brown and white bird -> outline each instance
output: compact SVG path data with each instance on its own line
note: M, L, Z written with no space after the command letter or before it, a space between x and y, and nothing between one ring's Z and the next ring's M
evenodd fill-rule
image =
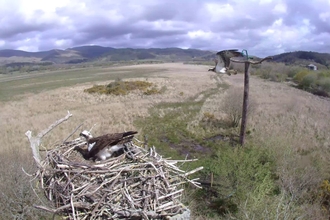
M131 131L120 133L111 133L96 137L92 137L92 135L87 131L85 130L79 134L86 139L87 143L87 149L85 149L78 147L75 149L78 151L82 154L85 159L90 160L88 159L99 160L105 160L111 157L112 155L125 147L124 144L133 140L134 134L135 134L139 133L135 131Z
M225 74L231 75L229 71L230 65L231 63L230 58L235 57L243 57L243 54L236 49L233 49L229 50L224 50L220 51L215 55L217 55L217 59L215 59L215 67L213 68L211 68L207 71L212 71L218 73L223 73L221 74L227 73ZM233 72L236 74L237 72L238 71Z

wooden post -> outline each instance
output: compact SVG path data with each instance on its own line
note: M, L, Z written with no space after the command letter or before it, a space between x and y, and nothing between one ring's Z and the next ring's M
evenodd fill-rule
M211 189L213 186L213 180L214 182L213 172L211 172Z
M244 145L246 129L247 119L248 108L249 102L249 68L250 64L249 62L245 62L244 82L244 92L243 99L242 118L241 122L240 139L240 145L242 146Z
M243 146L244 146L245 140L246 126L247 122L247 117L249 101L249 68L250 64L259 64L266 60L272 59L272 57L266 57L259 61L253 61L248 59L244 57L234 57L236 58L231 58L231 61L234 62L241 63L245 63L244 82L244 94L243 99L242 118L241 122L240 139L240 145Z

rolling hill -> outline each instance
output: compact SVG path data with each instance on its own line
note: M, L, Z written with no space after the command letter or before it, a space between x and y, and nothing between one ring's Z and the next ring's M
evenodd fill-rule
M18 50L0 50L0 64L6 64L14 62L22 62L28 58L30 59L34 58L33 62L51 62L56 64L75 63L80 63L90 61L118 61L141 60L151 59L154 60L177 61L187 61L195 59L199 59L206 60L202 57L206 57L214 54L213 52L194 49L166 48L135 49L131 48L118 48L118 49L110 47L94 46L82 46L80 47L75 47L62 50L56 49L48 51L36 52L29 52ZM16 59L8 59L14 57Z
M307 51L295 51L297 52L292 52L284 53L273 56L273 61L277 62L281 62L286 64L289 65L300 65L304 66L312 63L316 65L320 68L320 67L329 68L330 66L330 54L328 53L322 53Z
M215 56L215 52L196 49L166 48L150 48L146 49L136 48L119 48L96 46L83 46L70 48L64 49L66 50L55 49L47 51L33 52L29 52L18 50L0 50L0 65L11 66L15 65L19 66L23 64L28 65L34 65L38 63L69 64L98 61L105 62L140 60L148 60L177 61L183 62L186 61L211 61ZM330 54L307 51L297 51L295 52L291 52L279 54L273 56L273 61L284 63L288 65L298 65L305 66L309 64L315 64L320 68L330 68Z

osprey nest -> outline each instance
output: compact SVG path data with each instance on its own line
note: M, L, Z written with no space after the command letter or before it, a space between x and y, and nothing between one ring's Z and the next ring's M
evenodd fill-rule
M121 155L97 162L86 160L74 148L86 145L86 140L80 137L64 143L47 152L45 159L40 161L40 166L37 172L41 187L50 203L52 207L39 206L36 207L74 219L171 219L172 216L176 216L188 210L180 201L183 191L183 184L189 183L201 189L200 184L196 179L189 179L188 176L204 168L201 167L187 172L179 168L179 165L192 160L172 160L164 158L156 152L155 148L145 149L144 144L136 139L125 144L125 149Z

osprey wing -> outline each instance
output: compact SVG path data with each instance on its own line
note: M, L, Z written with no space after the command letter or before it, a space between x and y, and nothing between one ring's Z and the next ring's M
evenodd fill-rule
M230 58L235 57L243 57L242 53L238 52L238 50L236 49L233 49L229 50L224 50L217 53L218 57L223 61L224 65L224 67L229 68L230 62Z
M107 135L103 135L101 136L95 137L88 140L88 146L92 145L92 147L93 148L89 149L88 156L90 157L94 157L98 152L102 150L110 144L108 143L114 141L107 138Z
M133 135L137 133L136 131L128 131L130 132L117 133L113 133L107 134L97 137L89 139L88 144L92 144L95 143L93 147L90 149L89 154L90 157L94 157L98 152L102 150L106 147L115 145L119 143L125 143L131 141L133 137Z

